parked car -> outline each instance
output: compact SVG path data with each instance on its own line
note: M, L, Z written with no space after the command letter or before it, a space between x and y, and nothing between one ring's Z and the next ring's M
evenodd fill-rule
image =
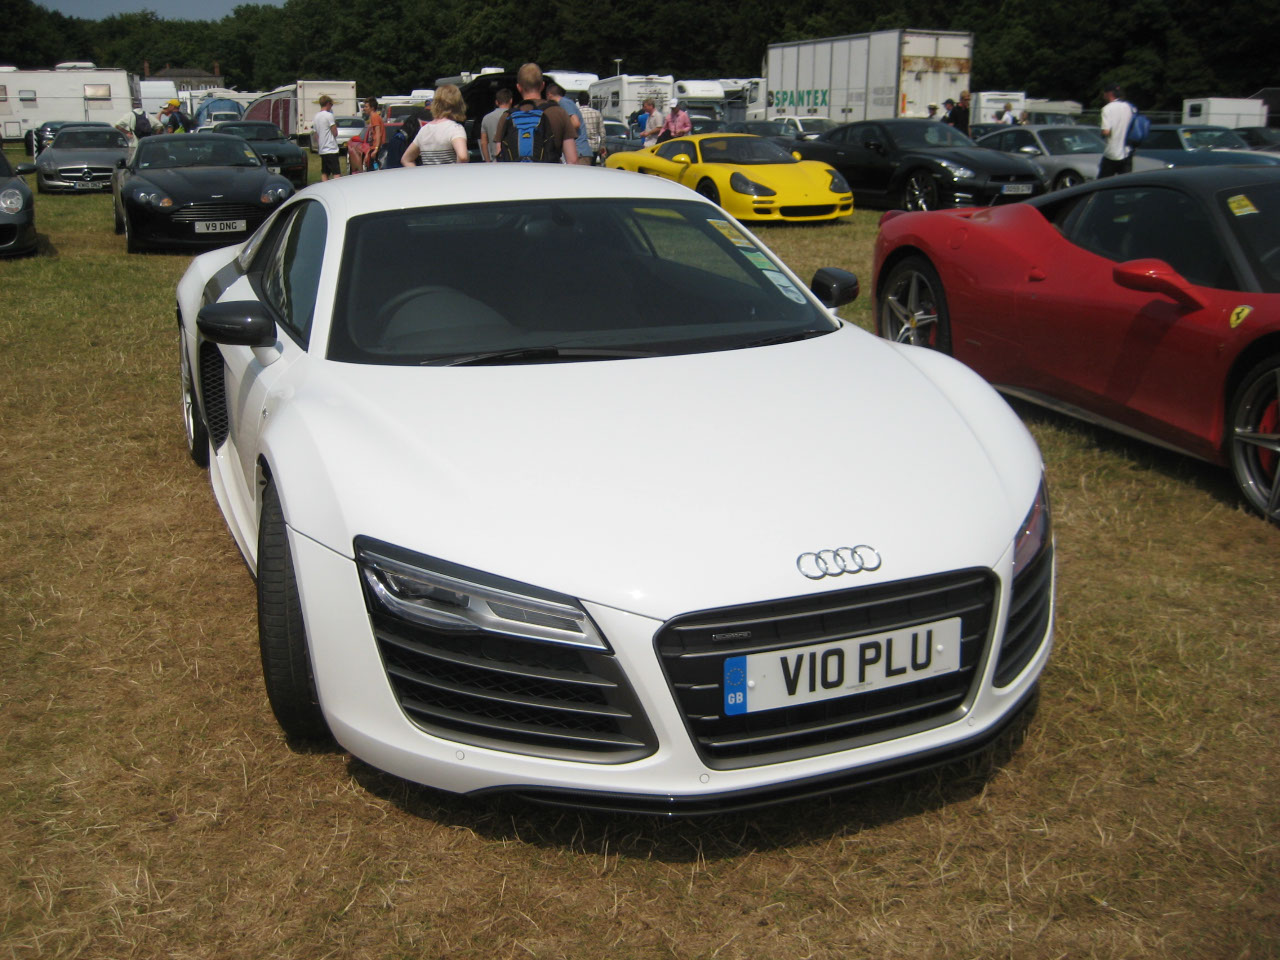
M335 117L335 124L337 128L337 137L340 153L345 152L348 141L355 137L362 136L365 125L364 117ZM313 153L318 151L318 133L313 129L310 134L310 148Z
M785 149L790 150L796 139L794 130L781 122L770 120L749 120L745 121L732 121L725 124L724 133L744 133L769 139Z
M1006 126L976 141L978 146L1023 156L1034 160L1044 170L1053 189L1061 189L1079 184L1096 178L1106 143L1098 128L1083 126ZM1133 157L1133 170L1137 172L1166 168L1166 163L1138 154Z
M143 137L130 161L122 161L113 182L113 202L116 234L124 233L129 253L149 248L183 248L224 246L247 238L294 190L285 177L271 173L245 139L222 134L194 133Z
M111 123L91 121L63 120L45 121L30 133L30 141L27 145L29 155L37 157L51 144L59 131L68 126L77 126L107 129L115 129Z
M853 213L853 200L843 176L823 162L798 160L770 140L743 134L711 134L677 138L640 150L612 155L605 161L608 167L661 177L686 185L722 207L740 220L795 221L830 220Z
M35 252L37 241L34 214L34 198L23 177L36 171L35 164L24 162L12 167L4 154L0 152L0 256L9 256Z
M1152 124L1148 136L1135 151L1136 155L1158 160L1170 166L1216 166L1246 164L1280 165L1280 157L1266 152L1253 151L1237 133L1225 127L1202 125Z
M263 121L252 121L237 120L215 123L212 132L241 137L248 142L271 173L283 175L298 189L306 187L308 178L308 160L302 149L274 123Z
M267 699L287 735L300 741L330 737L366 762L400 777L460 794L516 793L543 801L666 814L748 807L882 779L972 753L1024 719L1051 648L1053 548L1040 454L1020 420L977 375L941 355L879 340L832 313L856 295L857 279L842 270L818 270L810 287L714 204L667 180L557 165L462 165L330 180L299 193L246 243L196 257L178 286L183 416L191 457L209 467L215 498L256 579ZM876 403L876 416L814 416L814 385L851 384ZM511 265L521 282L495 283L485 263ZM574 265L573 282L541 266L549 256Z
M625 122L606 119L603 123L604 129L603 154L606 158L612 154L638 150L644 148L644 141L642 137L637 136L630 130Z
M37 192L87 192L110 191L116 164L128 156L129 143L124 134L112 127L93 127L77 125L65 125L59 130L51 144L42 151L36 162Z
M915 210L931 210L943 207L984 206L1026 199L1046 191L1045 172L1030 159L1006 155L979 147L970 139L951 127L935 120L899 118L860 122L838 127L813 140L797 142L795 149L803 158L827 162L845 176L859 205L889 205Z
M974 123L969 126L968 135L970 139L976 141L992 133L1003 129L1007 129L1008 125L999 123Z
M1245 502L1275 522L1280 518L1278 383L1280 371L1280 169L1240 166L1165 170L1105 179L1021 204L989 211L884 216L874 255L877 331L888 338L932 347L961 359L1002 391L1232 469Z
M1280 151L1280 128L1254 126L1234 128L1234 132L1253 150L1266 150L1272 152Z

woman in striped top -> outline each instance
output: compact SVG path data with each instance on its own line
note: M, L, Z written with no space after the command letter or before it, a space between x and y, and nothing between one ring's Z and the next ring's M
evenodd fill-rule
M437 89L431 106L432 120L422 124L412 143L405 149L402 160L404 166L468 162L466 133L462 123L466 116L465 105L458 87L452 84L446 84Z

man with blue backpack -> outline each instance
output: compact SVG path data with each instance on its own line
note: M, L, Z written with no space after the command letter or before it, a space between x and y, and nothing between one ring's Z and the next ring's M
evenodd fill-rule
M1133 147L1144 139L1149 123L1141 116L1133 105L1124 100L1122 89L1113 83L1104 89L1105 104L1101 113L1101 132L1106 144L1099 166L1098 179L1131 172L1132 166Z
M576 135L569 117L564 109L551 101L543 98L544 80L540 67L534 63L526 63L519 69L516 79L517 92L520 100L499 120L496 139L499 147L498 160L508 162L532 162L577 164Z

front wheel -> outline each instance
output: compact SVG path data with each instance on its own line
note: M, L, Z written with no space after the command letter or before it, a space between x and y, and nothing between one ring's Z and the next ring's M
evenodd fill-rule
M927 170L918 170L909 174L904 184L902 194L902 209L910 211L924 211L935 210L940 207L939 193L936 181Z
M123 230L126 242L126 249L128 253L139 253L142 249L142 245L138 240L129 215L127 211L122 214Z
M1068 170L1061 173L1054 182L1054 189L1064 189L1076 186L1085 182L1085 178L1079 173L1073 170Z
M941 279L930 262L922 256L909 256L895 265L879 289L877 308L877 330L887 339L926 347L950 354L952 349L948 307Z
M718 206L720 203L720 195L717 187L714 182L709 179L703 179L696 188L696 192Z
M258 536L257 589L260 652L267 696L277 721L289 739L306 741L327 740L331 735L319 704L283 512L274 481L269 481L263 491L262 510Z
M1227 426L1232 471L1239 488L1252 508L1274 523L1280 523L1280 485L1277 468L1280 461L1280 356L1273 356L1256 365L1246 376L1235 392L1229 408Z

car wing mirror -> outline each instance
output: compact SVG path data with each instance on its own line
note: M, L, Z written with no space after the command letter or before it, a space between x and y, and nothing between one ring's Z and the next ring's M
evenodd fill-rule
M810 285L810 289L819 300L829 308L835 308L855 300L860 293L860 285L857 277L852 272L837 268L824 267L816 271Z
M1017 149L1019 153L1029 157L1032 157L1041 155L1041 151L1036 147L1032 145L1025 145Z
M14 169L16 175L21 176L29 175L36 172L37 168L35 164L28 162L23 162L16 165Z
M222 345L259 347L273 347L277 340L276 324L267 309L258 301L232 301L210 304L201 308L197 316L197 328L206 339Z
M863 141L862 145L866 149L879 153L883 153L885 148L883 143L876 139L870 139Z
M1187 307L1198 308L1204 305L1202 301L1193 291L1190 283L1166 262L1155 258L1133 260L1117 264L1113 267L1113 279L1120 286L1137 291L1162 294Z
M116 169L124 169L127 165L127 158L122 157L116 159L115 164Z

